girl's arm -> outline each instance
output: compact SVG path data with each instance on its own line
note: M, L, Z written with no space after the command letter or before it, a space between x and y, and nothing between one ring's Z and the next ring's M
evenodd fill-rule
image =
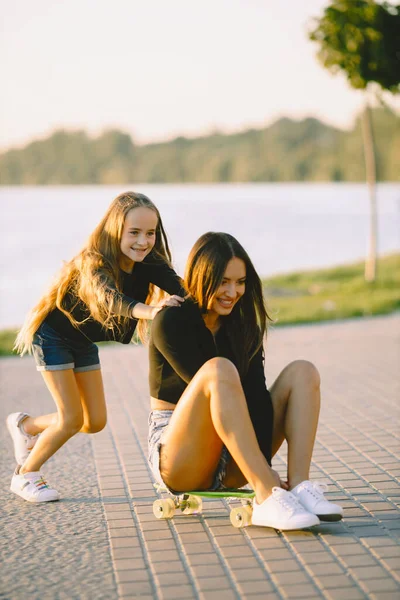
M169 294L174 295L185 296L186 292L183 287L183 283L181 278L177 274L167 263L161 260L145 263L142 263L147 271L147 275L150 282Z
M157 306L153 306L138 302L133 307L131 312L131 316L136 319L153 319L162 308L166 306L178 306L185 300L179 296L174 295L167 298L164 298Z
M113 283L106 277L107 297L107 301L112 314L125 317L139 319L153 319L160 310L165 306L178 306L185 300L180 296L175 295L165 298L163 298L159 304L155 306L146 304L138 301L117 290ZM179 291L183 289L177 282L178 277L175 273L175 284L173 287ZM173 269L169 269L174 273Z

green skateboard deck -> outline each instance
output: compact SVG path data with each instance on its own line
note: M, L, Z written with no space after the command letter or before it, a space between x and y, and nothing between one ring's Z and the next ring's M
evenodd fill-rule
M254 491L249 489L227 488L222 490L212 491L195 490L193 491L187 492L187 494L200 497L215 498L253 498L255 495Z
M250 489L227 488L222 490L214 491L195 490L174 495L164 486L155 483L154 486L158 492L166 493L169 497L156 500L153 504L153 512L156 518L161 519L172 519L177 509L186 515L201 514L203 506L202 501L202 497L212 499L223 498L241 501L240 505L230 510L230 518L231 522L234 527L243 527L251 524L252 508L251 500L255 495L254 491Z

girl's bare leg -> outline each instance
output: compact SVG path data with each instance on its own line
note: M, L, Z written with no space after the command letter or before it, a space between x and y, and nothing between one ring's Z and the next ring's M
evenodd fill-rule
M83 425L80 431L82 433L95 433L102 430L106 424L107 420L107 415L103 384L102 377L98 378L97 371L88 371L90 372L74 373L80 393L84 419ZM33 436L41 433L51 425L56 423L58 418L58 413L50 413L52 414L43 415L36 417L29 416L23 420L23 428L25 432Z
M107 422L107 414L102 375L100 370L95 370L86 372L79 372L75 374L77 384L80 394L83 413L83 424L80 433L96 433L102 430L105 426Z
M174 411L162 442L160 468L164 481L174 490L205 489L211 485L214 473L220 457L222 445L225 444L244 476L250 483L255 491L257 500L260 504L270 495L273 487L280 484L260 450L251 420L237 370L229 360L219 357L210 360L201 368L189 384Z
M43 371L42 374L49 390L56 404L58 411L55 418L43 431L20 471L21 474L33 471L39 471L42 465L69 439L81 430L88 432L93 428L97 431L104 427L106 416L101 370L79 373L75 374L72 369L61 371Z
M270 390L274 409L274 417L272 451L272 455L276 454L285 438L288 444L288 479L289 489L293 489L299 483L309 479L309 472L317 428L320 406L320 378L316 367L308 361L300 360L291 363L283 369Z
M49 413L51 414L42 415L37 417L29 416L25 418L22 422L24 431L30 435L34 436L41 433L57 420L57 413Z

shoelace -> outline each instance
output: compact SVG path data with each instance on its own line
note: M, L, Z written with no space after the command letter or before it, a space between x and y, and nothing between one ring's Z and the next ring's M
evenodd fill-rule
M37 480L32 482L37 488L39 491L43 489L49 488L49 487L43 476L39 476L41 477Z
M324 496L324 492L328 491L328 485L324 483L319 481L313 482L305 482L301 484L298 489L300 492L304 490L310 493L317 499L319 500Z
M292 514L293 514L299 510L303 510L302 506L299 502L294 495L289 492L282 492L281 488L275 487L272 490L274 498L287 510Z

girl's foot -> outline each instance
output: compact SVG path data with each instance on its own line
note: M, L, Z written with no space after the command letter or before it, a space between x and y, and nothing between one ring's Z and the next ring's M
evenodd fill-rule
M260 505L254 500L253 505L252 524L275 528L281 530L293 530L305 528L320 524L320 522L317 516L307 511L300 503L293 494L278 487L274 487L270 496Z
M8 430L13 440L15 458L18 465L23 465L36 442L40 434L33 436L26 433L23 429L23 420L30 415L26 413L19 412L17 413L12 413L7 417L6 422Z
M299 484L291 490L291 492L303 506L308 511L318 516L320 520L327 521L338 521L342 519L343 515L343 508L340 506L329 501L325 498L324 493L329 488L326 484L319 482L313 482L306 480Z
M49 486L40 472L30 472L22 474L19 473L19 468L18 466L12 478L10 490L24 499L33 503L56 501L60 498L59 492Z

